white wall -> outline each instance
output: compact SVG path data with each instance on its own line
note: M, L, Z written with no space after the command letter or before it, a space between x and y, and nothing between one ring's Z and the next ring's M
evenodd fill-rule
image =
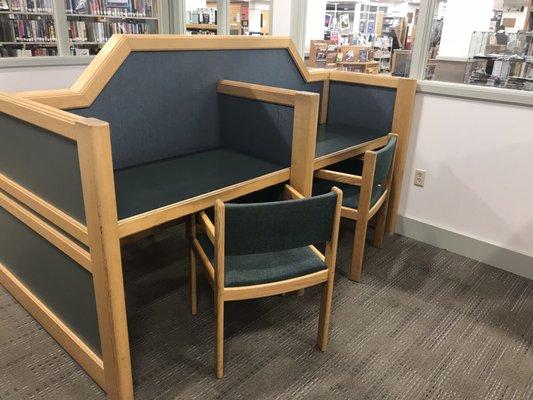
M306 23L305 46L304 50L307 55L310 49L310 40L323 40L324 38L325 22L326 0L312 0L307 2L307 18Z
M272 36L290 36L291 14L291 0L272 0Z
M4 91L8 92L19 91L49 89L57 89L70 87L71 85L86 67L85 65L76 65L72 66L50 66L34 67L12 68L0 68L0 91Z
M493 15L493 10L494 0L448 0L446 10L441 41L439 51L438 58L467 58L472 34L475 31L488 31L490 26L490 21Z
M412 133L400 206L401 215L533 257L533 107L526 107L424 94L417 94L414 113ZM427 170L425 187L421 188L413 186L415 168Z

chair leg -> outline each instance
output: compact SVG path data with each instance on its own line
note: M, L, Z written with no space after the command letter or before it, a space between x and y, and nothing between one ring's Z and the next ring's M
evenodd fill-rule
M375 230L373 245L375 247L382 248L383 240L385 232L386 221L388 213L388 196L387 199L381 207L377 214Z
M191 243L189 247L189 252L190 270L189 268L190 275L189 279L190 287L190 297L191 311L192 315L197 315L197 278L196 259L196 255Z
M367 226L368 220L364 219L358 219L356 222L352 259L349 276L349 279L356 282L361 282L361 274L365 245L367 230Z
M219 379L223 377L224 361L224 302L215 292L215 304L216 324L215 348L215 367L216 377Z
M329 328L331 316L331 310L333 291L333 277L323 284L322 290L320 311L319 320L319 324L317 338L317 345L320 350L324 352L327 349L329 333Z

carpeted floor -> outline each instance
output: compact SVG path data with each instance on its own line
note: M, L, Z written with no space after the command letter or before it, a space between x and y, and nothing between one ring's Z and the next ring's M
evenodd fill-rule
M382 251L367 247L362 285L353 284L344 277L351 253L352 225L345 223L342 230L329 349L325 354L315 349L319 296L318 288L306 290L304 297L278 296L226 305L226 360L225 379L216 381L213 368L213 317L212 296L205 280L201 279L199 316L190 316L187 292L187 252L183 231L179 228L128 246L124 252L127 299L136 399L522 399L533 399L533 282L449 252L400 236L389 237ZM98 387L4 289L0 287L0 399L77 400L101 400L106 397Z

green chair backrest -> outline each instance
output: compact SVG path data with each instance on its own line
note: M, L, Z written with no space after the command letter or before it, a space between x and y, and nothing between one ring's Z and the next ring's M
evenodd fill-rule
M387 145L380 149L376 151L377 155L376 160L376 164L373 183L374 187L378 185L383 184L389 175L392 165L397 140L395 136L391 136Z
M309 198L265 203L243 204L226 203L225 208L225 255L240 255L266 253L298 248L314 244L323 243L331 239L332 229L337 196L334 192Z

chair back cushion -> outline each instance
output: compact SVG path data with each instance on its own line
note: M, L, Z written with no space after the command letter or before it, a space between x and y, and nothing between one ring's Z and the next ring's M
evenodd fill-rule
M295 200L280 201L265 203L243 204L226 204L225 211L225 254L229 256L234 255L240 255L266 253L298 248L313 244L323 243L331 239L332 227L337 196L333 191L326 194L314 197Z
M397 140L395 136L391 136L387 145L384 147L376 151L377 155L376 164L373 183L375 188L378 185L383 184L389 175L391 169Z

